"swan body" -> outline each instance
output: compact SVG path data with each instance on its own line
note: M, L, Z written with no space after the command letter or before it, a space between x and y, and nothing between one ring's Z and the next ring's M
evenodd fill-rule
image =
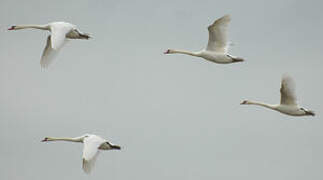
M228 54L228 48L229 44L227 38L227 28L229 23L231 19L229 15L226 15L216 20L213 24L208 27L209 34L209 38L208 43L206 48L202 50L197 52L193 52L181 50L168 49L164 54L184 54L203 58L206 60L217 63L222 64L226 64L230 63L241 62L245 60L242 58L236 57Z
M46 30L51 32L51 35L48 36L46 45L43 51L40 63L42 68L46 68L50 65L60 49L63 47L67 40L65 39L89 39L90 37L89 35L78 30L76 26L72 24L65 22L54 22L43 25L22 25L12 26L7 30L13 30L30 29L35 29Z
M84 144L83 151L82 160L83 158L83 171L89 174L94 166L97 156L99 152L98 150L120 150L121 148L120 146L116 145L115 145L111 143L99 136L90 134L86 134L79 137L69 138L65 138L45 137L42 141L42 142L55 141L64 141L75 142L79 142Z
M281 95L281 103L279 104L273 105L260 102L245 100L240 104L245 105L255 105L260 106L274 110L275 110L281 113L292 116L315 116L314 112L298 106L297 101L297 99L295 93L295 84L292 78L286 75L284 75L281 82L281 87L280 91Z

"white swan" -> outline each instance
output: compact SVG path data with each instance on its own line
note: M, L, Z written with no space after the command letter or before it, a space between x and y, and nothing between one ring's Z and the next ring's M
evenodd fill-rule
M63 22L53 22L48 24L42 25L25 25L13 26L8 29L9 30L16 30L32 28L35 29L47 30L51 32L51 35L48 36L46 45L43 51L43 52L40 63L42 68L45 68L49 66L53 60L59 50L64 44L66 42L66 38L71 39L89 39L90 37L89 35L81 32L77 29L75 25L69 23Z
M110 143L106 140L96 135L86 134L84 135L79 137L71 138L63 138L45 137L42 141L42 142L55 141L65 141L76 142L80 142L84 144L82 159L83 159L83 169L86 173L90 173L95 162L97 156L99 152L98 150L120 150L121 148L120 146Z
M310 110L307 110L298 106L296 97L295 92L295 84L292 78L286 75L285 74L282 78L280 91L281 95L281 99L280 104L276 105L272 105L259 102L254 102L246 100L241 103L241 104L246 105L256 105L265 107L282 113L285 114L293 116L304 116L308 115L315 116L314 112Z
M193 56L201 57L212 62L223 64L231 63L240 62L244 61L244 59L230 55L228 53L228 48L229 44L227 38L227 28L229 23L231 19L229 15L226 15L216 20L213 24L208 27L209 34L209 38L208 43L206 49L204 49L198 52L191 52L183 50L177 50L169 49L163 54L173 54L177 53L181 54L185 54Z

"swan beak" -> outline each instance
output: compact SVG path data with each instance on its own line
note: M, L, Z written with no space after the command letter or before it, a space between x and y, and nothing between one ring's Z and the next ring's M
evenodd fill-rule
M15 27L17 26L12 26L7 30L15 30Z
M169 48L168 50L163 53L165 54L169 54L170 52Z
M239 104L242 105L247 104L247 101L245 99L244 101Z

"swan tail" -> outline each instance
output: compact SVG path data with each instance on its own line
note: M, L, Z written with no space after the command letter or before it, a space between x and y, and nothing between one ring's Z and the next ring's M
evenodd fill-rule
M242 58L236 57L233 57L232 60L234 62L241 62L246 61Z
M80 34L81 39L88 39L92 38L90 35L85 33L86 34Z

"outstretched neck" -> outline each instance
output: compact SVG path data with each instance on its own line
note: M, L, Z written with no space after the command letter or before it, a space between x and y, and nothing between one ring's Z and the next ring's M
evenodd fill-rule
M47 136L46 141L63 141L78 142L83 142L83 138L58 138L52 137L48 137Z
M260 102L255 102L249 101L248 104L261 106L264 107L271 109L276 110L276 107L278 106L274 105L268 104Z
M20 25L14 26L14 28L15 30L26 29L32 28L33 29L49 30L49 26L47 24L45 25Z
M180 54L184 54L194 56L200 56L200 53L198 52L192 52L184 50L171 50L170 53L174 53L175 55L175 53Z

